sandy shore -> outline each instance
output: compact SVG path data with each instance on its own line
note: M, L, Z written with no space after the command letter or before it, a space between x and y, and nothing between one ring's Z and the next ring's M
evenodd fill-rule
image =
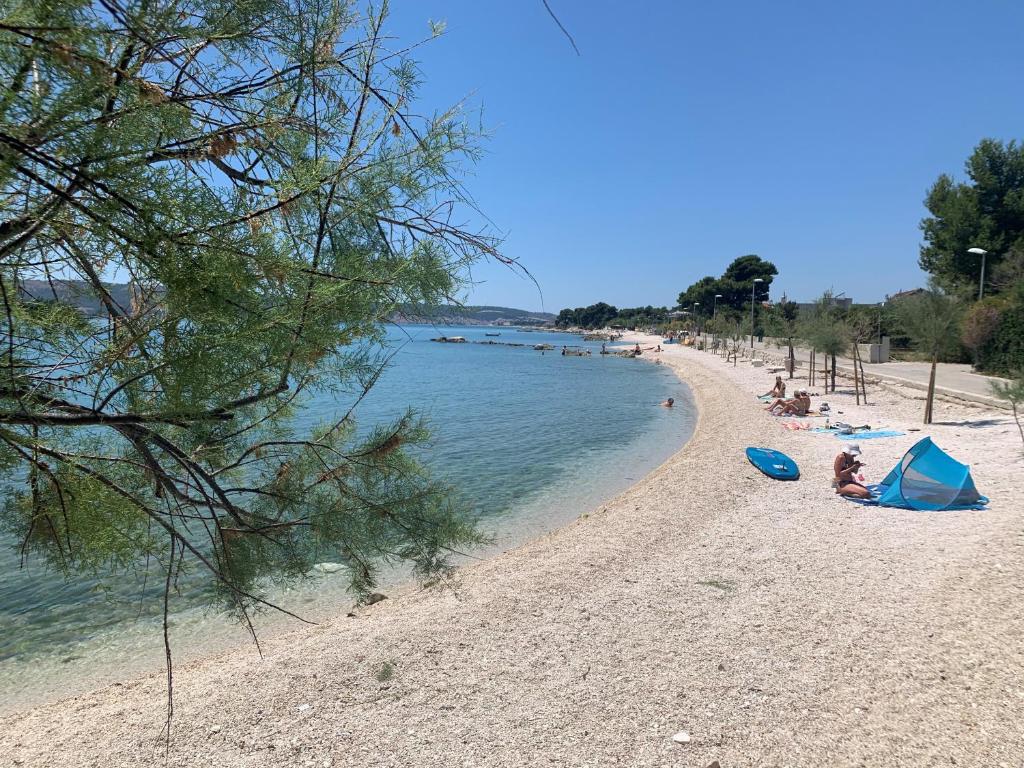
M869 481L878 480L924 433L972 467L976 483L993 500L989 511L928 514L862 507L837 499L828 483L839 441L830 436L788 431L761 410L752 393L767 391L772 377L763 369L732 366L710 355L674 346L660 356L690 384L701 410L697 431L686 447L632 489L564 529L465 570L460 592L415 591L313 629L275 637L260 658L246 650L187 665L177 670L175 725L168 766L707 766L717 759L721 766L1022 766L1024 751L1024 555L1021 444L1009 415L942 403L935 408L939 424L903 437L864 442ZM164 679L155 675L0 719L2 764L82 766L148 765L163 760ZM825 397L847 422L899 428L920 427L921 401L888 391L872 393L872 405L858 407L842 392ZM775 446L796 458L804 474L798 483L776 483L755 472L742 453L747 445ZM689 733L689 743L672 742L679 730Z

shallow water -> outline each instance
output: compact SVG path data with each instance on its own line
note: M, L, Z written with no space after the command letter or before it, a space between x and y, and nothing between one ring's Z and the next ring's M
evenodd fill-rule
M496 544L477 556L503 550L560 526L628 487L678 449L691 434L696 415L689 394L669 369L646 362L596 354L602 345L562 334L518 331L480 327L465 328L411 326L393 329L388 336L399 348L389 369L356 412L361 426L393 420L411 405L428 417L435 437L428 456L432 469L455 485L462 496L482 513L484 528L494 535ZM140 600L141 583L125 583L104 595L89 578L66 581L33 562L20 570L14 541L3 539L0 550L0 709L24 706L160 667L164 649L154 600ZM196 606L196 594L179 597L172 621L172 638L179 661L247 640L245 633L225 615ZM329 574L272 595L275 601L313 619L347 610L352 603L341 574ZM300 425L318 422L344 410L347 403L320 397L297 418ZM428 340L437 335L462 335L471 341L509 342L528 345L440 344ZM562 357L557 350L565 343L593 349L592 357ZM542 355L531 347L544 341L557 348ZM281 626L281 617L265 617L264 630ZM670 395L678 401L672 410L657 406Z

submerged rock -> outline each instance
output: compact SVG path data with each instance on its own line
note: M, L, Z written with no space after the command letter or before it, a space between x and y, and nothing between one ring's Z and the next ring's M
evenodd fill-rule
M332 574L343 570L347 567L341 563L325 562L313 565L313 570L326 574Z

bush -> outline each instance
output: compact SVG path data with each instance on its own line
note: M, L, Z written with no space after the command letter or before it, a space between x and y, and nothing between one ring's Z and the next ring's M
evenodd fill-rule
M991 340L994 333L998 330L1004 302L997 298L983 300L974 304L965 316L961 330L961 338L965 346L977 353Z
M1018 303L1004 310L1000 315L998 325L978 352L978 367L992 374L1008 375L1024 366L1024 304Z

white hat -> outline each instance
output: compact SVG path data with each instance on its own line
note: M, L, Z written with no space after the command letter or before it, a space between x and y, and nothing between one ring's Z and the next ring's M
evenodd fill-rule
M861 454L861 450L857 443L849 443L843 447L843 452L851 456L856 456Z

